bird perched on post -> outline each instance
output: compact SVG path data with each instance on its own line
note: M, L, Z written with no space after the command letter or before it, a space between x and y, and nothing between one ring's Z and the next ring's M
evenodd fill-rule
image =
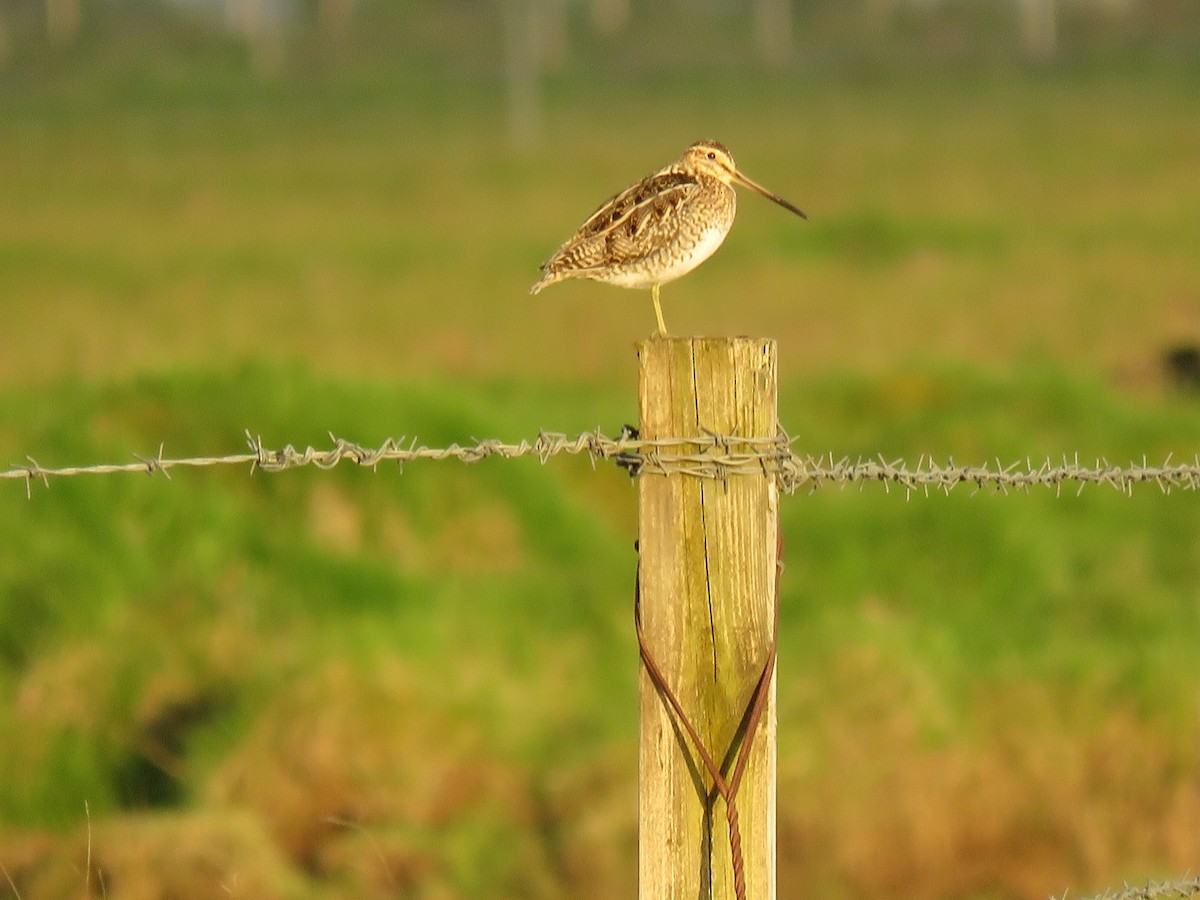
M532 294L560 281L573 278L590 279L629 288L651 289L659 335L667 335L659 298L660 285L683 276L711 256L722 243L733 224L737 205L733 184L744 185L806 220L805 212L750 179L738 170L729 151L716 141L700 141L687 148L681 158L606 201L541 267L545 275L530 288Z

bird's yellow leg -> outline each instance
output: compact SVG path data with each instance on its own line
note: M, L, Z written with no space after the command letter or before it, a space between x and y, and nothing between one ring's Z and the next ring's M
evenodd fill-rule
M667 336L667 332L661 308L659 297L659 283L652 284L652 298L658 325L658 334L662 336Z

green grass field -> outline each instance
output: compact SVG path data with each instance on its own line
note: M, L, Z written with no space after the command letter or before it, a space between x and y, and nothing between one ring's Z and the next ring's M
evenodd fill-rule
M774 335L780 343L781 418L802 451L979 462L1044 457L1193 458L1200 446L1200 398L1170 389L1159 368L1165 346L1200 341L1200 73L1180 65L822 72L775 76L717 69L687 78L650 71L593 80L570 68L548 79L545 142L526 155L507 148L499 89L473 72L270 79L206 58L97 72L95 61L13 80L0 106L0 464L89 462L241 451L246 428L272 446L409 435L431 444L600 428L611 434L636 418L634 342L654 326L648 296L582 283L527 297L538 264L604 197L708 135L726 142L749 174L808 210L808 225L746 195L727 246L698 272L663 290L667 321L677 333ZM636 489L618 469L560 458L272 475L230 469L59 480L47 488L0 481L0 764L0 897L82 896L140 897L620 897L636 890L636 652L632 624ZM780 897L1031 898L1195 871L1200 817L1200 542L1196 495L1156 491L912 497L873 486L787 498L779 685Z

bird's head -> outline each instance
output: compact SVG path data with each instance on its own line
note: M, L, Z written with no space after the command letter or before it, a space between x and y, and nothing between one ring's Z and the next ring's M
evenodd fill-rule
M685 151L684 162L691 168L700 173L716 178L726 184L730 184L736 176L737 170L732 156L728 149L718 142L705 140L694 143Z
M769 191L738 170L728 149L716 141L705 140L694 143L685 151L682 162L687 167L698 173L714 178L727 185L737 184L751 189L804 219L808 219L806 214L794 205Z

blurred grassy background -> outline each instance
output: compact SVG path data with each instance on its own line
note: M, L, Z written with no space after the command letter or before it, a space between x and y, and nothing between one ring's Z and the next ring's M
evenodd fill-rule
M321 32L313 6L252 35L159 3L88 3L71 39L46 37L40 3L0 8L0 462L74 463L239 450L247 427L270 445L413 435L430 444L619 426L636 418L634 342L653 328L649 298L600 285L568 284L530 299L537 264L605 197L707 136L727 142L745 171L810 212L806 225L749 196L722 252L662 297L676 333L774 335L781 345L781 417L804 451L958 458L1194 456L1200 444L1200 400L1164 377L1164 352L1200 342L1200 16L1191 2L1063 6L1057 59L1026 60L1011 6L963 1L932 6L809 3L795 7L795 42L782 64L757 62L747 9L735 3L635 9L623 30L593 34L584 5L565 7L565 52L543 59L533 131L514 140L504 84L504 6L361 3L337 33ZM64 480L26 500L20 482L0 484L0 858L21 898L101 895L124 897L619 897L636 889L636 659L631 619L636 493L622 472L562 459L270 476L231 471ZM870 488L788 499L780 678L780 897L1025 898L1195 870L1200 829L1200 531L1191 494L905 498Z

